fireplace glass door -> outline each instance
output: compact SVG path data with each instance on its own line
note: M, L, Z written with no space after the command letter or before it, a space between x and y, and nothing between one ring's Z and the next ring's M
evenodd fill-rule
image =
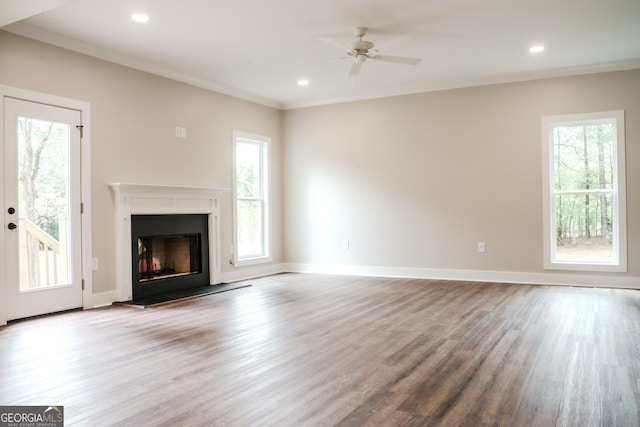
M201 259L200 255L201 245L199 233L179 236L144 236L138 238L138 262L139 282L147 282L164 278L184 276L201 273Z

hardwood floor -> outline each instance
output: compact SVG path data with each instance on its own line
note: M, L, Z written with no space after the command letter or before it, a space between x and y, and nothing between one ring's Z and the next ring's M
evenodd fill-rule
M143 310L120 305L98 310L72 312L12 323L0 329L0 405L64 405L66 426L458 426L639 426L640 406L640 292L628 290L558 287L424 280L284 274L249 281L254 286Z

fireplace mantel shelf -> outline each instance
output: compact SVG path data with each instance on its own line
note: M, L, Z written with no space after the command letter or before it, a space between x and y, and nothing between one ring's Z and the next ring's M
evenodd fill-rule
M115 195L116 261L116 287L119 301L125 301L132 298L131 265L132 243L131 236L131 215L166 214L207 214L209 218L209 259L212 284L220 283L221 268L220 263L220 213L219 198L231 190L220 188L192 187L181 186L144 184L114 183L108 185Z
M108 184L114 192L121 194L157 194L166 195L175 194L183 196L200 194L203 195L217 195L219 196L226 192L230 191L230 189L222 188L195 187L187 186L162 185L150 184L115 183L114 183Z

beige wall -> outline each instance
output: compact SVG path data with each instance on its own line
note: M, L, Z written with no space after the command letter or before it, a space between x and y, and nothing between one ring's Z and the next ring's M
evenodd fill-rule
M628 244L629 273L604 275L598 283L607 285L606 277L640 279L640 122L640 70L461 89L293 110L284 112L116 65L0 31L0 80L2 84L90 102L92 119L93 256L99 258L100 268L93 276L94 293L114 290L114 249L113 199L107 185L111 182L149 183L231 188L231 133L235 129L272 137L274 265L326 264L480 272L542 273L542 207L540 117L550 115L622 109L626 111ZM222 200L222 272L233 273L226 259L232 236L230 195ZM175 126L187 127L188 140L174 138ZM476 253L476 242L486 241L486 254ZM342 250L342 240L350 240L351 250Z
M99 268L93 275L94 294L115 290L114 201L107 183L119 182L231 188L232 133L234 129L272 137L274 262L281 263L281 194L280 190L281 111L173 81L0 31L0 84L88 102L91 106L93 242L93 256L99 258ZM222 201L222 273L233 270L227 260L232 237L231 197L229 193ZM187 140L175 138L175 126L187 128Z
M626 141L629 273L617 276L640 277L640 70L632 71L469 88L287 111L284 120L283 171L285 207L285 259L294 264L327 264L483 271L543 273L541 130L541 116L622 109L626 111ZM475 244L480 241L486 242L486 254L477 253ZM343 239L350 240L351 250L342 250Z

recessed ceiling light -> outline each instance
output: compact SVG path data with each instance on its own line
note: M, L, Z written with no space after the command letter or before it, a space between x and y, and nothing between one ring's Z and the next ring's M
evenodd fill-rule
M307 86L311 83L307 80L305 79L301 79L297 81L297 84L300 86Z
M532 53L539 53L545 50L545 47L542 45L533 45L535 46L531 46L529 50Z
M131 15L131 19L136 22L142 22L140 23L148 22L149 20L149 16L145 14L141 13L135 13Z

